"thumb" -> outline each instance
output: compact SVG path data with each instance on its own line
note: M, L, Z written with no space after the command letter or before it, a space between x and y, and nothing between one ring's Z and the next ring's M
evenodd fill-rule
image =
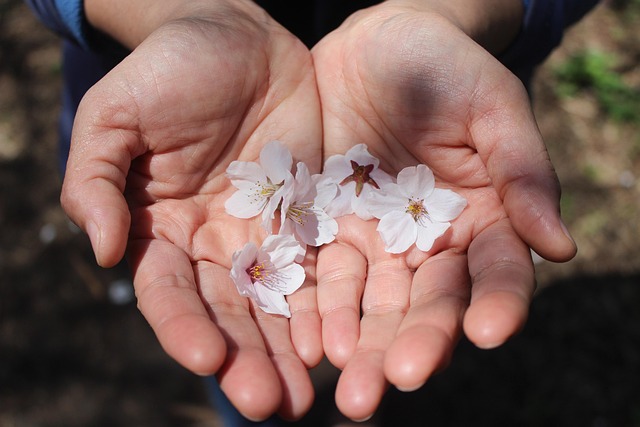
M104 267L110 267L118 263L124 255L131 220L128 206L123 193L135 146L140 144L136 132L125 130L121 127L106 126L101 118L108 117L101 111L97 114L100 103L96 102L96 96L89 92L80 104L74 125L70 152L61 193L61 205L71 219L88 234L98 264Z
M537 253L547 259L558 262L568 261L576 254L576 246L561 218L560 211L560 185L534 117L526 91L518 79L512 78L501 83L511 87L501 89L495 101L499 108L494 108L490 115L484 115L479 124L484 131L484 135L490 135L478 149L486 164L494 186L503 201L506 212L519 236Z

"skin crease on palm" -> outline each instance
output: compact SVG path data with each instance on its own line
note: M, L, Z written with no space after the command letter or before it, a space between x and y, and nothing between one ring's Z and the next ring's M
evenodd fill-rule
M247 418L262 419L276 411L286 418L297 419L310 409L314 392L306 369L318 363L323 353L342 371L335 398L341 412L353 419L364 419L373 414L389 382L402 389L415 389L446 364L462 331L480 347L496 347L518 331L525 320L534 285L529 245L551 260L568 260L575 250L559 226L557 183L521 84L488 53L447 20L434 13L423 13L386 3L357 13L310 52L300 42L250 2L238 1L222 9L197 8L178 15L186 17L165 23L158 13L148 14L163 24L146 34L145 27L111 28L95 24L135 51L86 94L77 114L61 201L66 211L89 235L99 264L115 265L127 249L140 308L168 353L188 369L202 375L215 373L229 399ZM307 256L308 283L289 298L292 319L267 315L239 296L228 276L232 253L248 241L260 242L265 237L258 220L239 220L225 214L223 205L233 190L223 173L233 159L255 161L263 144L276 138L289 146L296 160L319 172L321 155L343 154L355 144L365 143L387 172L395 174L405 166L425 163L435 171L438 186L452 189L468 199L469 206L428 254L412 249L399 257L385 253L373 222L341 217L338 240L318 252L316 297L314 252ZM86 1L89 17L94 2Z

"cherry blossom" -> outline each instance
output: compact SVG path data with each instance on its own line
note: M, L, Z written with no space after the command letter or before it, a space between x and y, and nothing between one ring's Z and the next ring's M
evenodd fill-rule
M377 229L386 245L385 251L392 253L403 253L415 243L418 249L426 252L431 249L436 239L445 233L450 226L450 222L459 216L466 206L466 199L451 190L435 188L435 180L432 172L425 164L403 169L397 176L397 183L392 183L384 186L383 191L371 193L367 200L371 214L380 219Z
M259 248L252 242L247 243L243 248L233 254L230 275L241 295L250 298L264 311L271 314L278 314L287 317L291 316L288 303L286 302L285 295L290 295L302 285L305 279L305 272L302 266L294 262L300 251L300 246L292 235L272 235L267 237Z
M260 163L240 161L233 161L226 170L227 176L231 181L232 185L238 189L225 203L225 209L227 213L238 218L249 219L262 213L263 227L271 232L271 222L279 205L282 200L282 196L293 183L293 177L291 170L293 162L291 154L285 146L278 141L273 141L266 144L260 152Z
M325 212L325 208L335 197L338 187L320 174L311 176L306 165L301 162L297 164L294 185L289 187L283 195L281 209L281 223L280 234L292 234L303 244L317 247L333 241L338 231L338 223Z
M325 163L323 173L328 179L338 185L338 194L325 211L334 218L354 213L363 220L368 220L373 218L368 208L367 199L369 194L378 190L382 187L393 182L393 178L379 168L379 160L370 154L364 144L358 144L350 149L345 155L334 155L328 158Z

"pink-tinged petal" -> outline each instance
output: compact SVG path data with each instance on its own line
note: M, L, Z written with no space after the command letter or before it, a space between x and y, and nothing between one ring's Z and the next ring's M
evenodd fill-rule
M275 219L275 213L282 202L283 207L293 195L294 189L294 181L293 176L290 172L286 177L283 184L269 199L262 214L262 226L268 233L272 233L272 220Z
M255 296L254 286L248 273L247 274L247 269L251 267L256 260L258 252L258 249L254 243L249 242L240 250L235 252L232 256L232 267L230 271L230 276L234 282L239 292L242 296L253 297Z
M417 226L411 215L401 212L395 211L389 213L380 219L377 230L380 234L382 239L385 244L385 251L391 253L398 254L404 252L415 243L417 235Z
M266 238L260 249L268 255L270 261L274 266L278 270L293 263L299 252L300 246L293 236L289 235L273 235Z
M228 214L238 218L246 219L254 217L260 214L267 204L268 200L267 198L258 198L253 194L244 192L240 190L235 192L225 201L225 210Z
M371 186L365 185L360 195L361 196L356 196L354 192L351 197L351 203L353 211L361 220L367 221L374 218L374 215L370 211L369 196L370 198L371 193L375 193L379 190L371 190Z
M450 226L450 223L446 222L431 222L425 219L422 220L426 223L426 226L417 226L417 233L416 246L422 251L426 252L431 249L436 239L444 234Z
M446 189L435 189L434 191L424 202L426 208L429 213L430 218L434 221L443 222L451 221L458 217L466 207L467 203L465 198L450 190Z
M400 193L400 189L398 185L393 184L385 187L384 191L369 192L366 202L368 206L368 211L375 217L380 219L389 213L395 211L400 212L404 214L408 203L407 197Z
M409 197L423 199L429 196L432 192L435 186L435 179L432 171L426 166L421 164L414 167L408 167L399 172L397 178L397 183L403 193Z
M353 213L352 203L351 201L354 191L355 183L350 183L344 186L339 187L335 198L326 206L325 210L331 217L336 218Z
M272 184L279 184L283 182L288 174L291 174L291 170L293 163L292 156L288 148L278 141L271 141L264 146L260 154L260 163L266 174L271 180Z
M365 144L358 144L346 152L345 157L350 161L352 160L359 164L359 165L364 166L371 164L373 165L375 170L379 164L379 160L375 157L370 154Z
M253 162L233 161L228 167L226 171L227 176L235 187L241 190L248 191L253 189L257 183L267 183L267 177L262 167L257 163Z
M316 193L315 200L315 205L323 209L329 205L335 198L338 192L338 186L330 180L331 179L320 174L312 175L312 180L314 184Z
M294 183L295 193L295 199L299 201L312 201L315 197L316 193L314 183L308 168L305 163L299 162L296 167L295 184Z
M291 317L289 306L284 297L281 293L272 290L259 283L256 283L255 292L256 290L256 298L253 299L261 309L267 313L271 314L282 315L288 318Z
M353 173L353 170L349 162L344 155L333 155L326 160L323 167L323 175L330 178L336 184L341 182L345 178Z
M384 171L378 168L374 170L370 173L370 177L376 182L382 190L386 185L395 183L395 178L390 175Z
M302 241L308 245L317 247L329 243L333 241L338 231L338 225L336 221L322 210L318 208L311 214L306 216L305 221L301 224L296 224L295 228Z
M305 270L301 265L297 264L291 264L287 267L279 270L279 274L286 279L283 284L283 288L280 288L279 292L285 295L289 295L293 293L301 287L305 280L306 276Z

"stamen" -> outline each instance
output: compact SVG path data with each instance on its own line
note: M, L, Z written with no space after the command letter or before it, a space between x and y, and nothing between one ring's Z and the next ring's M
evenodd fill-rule
M288 208L287 213L287 218L288 218L300 225L305 225L308 216L315 215L313 212L313 202L303 202L301 203L293 204Z
M424 205L424 199L419 199L409 198L408 200L409 202L407 206L405 211L410 214L413 218L415 222L420 223L426 218L429 214L427 210Z
M252 200L253 203L264 203L268 199L272 197L275 193L283 184L272 184L269 180L265 182L256 181L253 193L254 196Z
M251 267L246 270L247 273L250 277L253 284L258 283L274 290L282 291L282 292L286 290L286 285L285 283L289 277L279 272L272 266L267 266L264 261L260 263L256 262Z

